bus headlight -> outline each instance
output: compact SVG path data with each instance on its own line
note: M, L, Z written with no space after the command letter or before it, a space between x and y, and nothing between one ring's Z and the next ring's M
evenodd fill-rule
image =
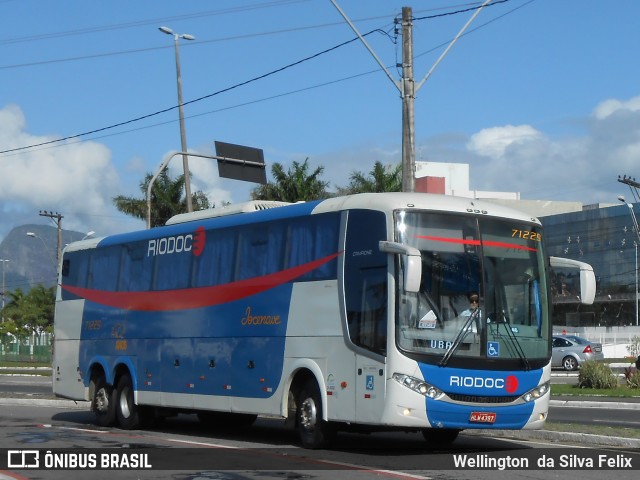
M426 397L434 399L441 397L444 393L437 388L417 378L398 373L394 373L392 378L399 383L408 388Z
M531 402L536 400L542 397L549 392L550 388L550 381L536 387L523 395L522 394L522 399L526 402Z

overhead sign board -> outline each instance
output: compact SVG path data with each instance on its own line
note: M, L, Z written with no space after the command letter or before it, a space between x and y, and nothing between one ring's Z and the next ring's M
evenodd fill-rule
M222 177L262 184L266 184L266 168L262 149L238 145L215 141L216 155L218 158L218 163L219 175Z

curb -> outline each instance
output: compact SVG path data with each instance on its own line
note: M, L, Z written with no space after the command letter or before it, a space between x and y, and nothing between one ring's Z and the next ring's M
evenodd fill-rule
M568 407L591 408L602 408L606 406L607 409L625 410L640 410L640 403L635 403L611 401L596 401L574 400L555 400L551 399L549 403L550 406L559 407Z
M579 433L549 431L543 430L522 430L518 431L506 430L464 430L462 435L485 436L490 435L495 437L519 440L540 440L575 444L580 446L589 445L613 447L640 448L640 439L618 437L614 437L602 435Z
M65 408L82 409L89 410L89 402L77 402L72 400L37 398L0 398L0 405L11 406L41 406Z

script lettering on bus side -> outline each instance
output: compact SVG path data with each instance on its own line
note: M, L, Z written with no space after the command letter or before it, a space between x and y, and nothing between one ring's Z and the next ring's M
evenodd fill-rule
M277 325L281 324L281 319L279 315L251 315L251 307L247 307L245 314L246 316L241 319L241 323L243 326L260 325Z
M102 328L102 324L101 320L87 320L89 321L85 321L85 330L98 330Z

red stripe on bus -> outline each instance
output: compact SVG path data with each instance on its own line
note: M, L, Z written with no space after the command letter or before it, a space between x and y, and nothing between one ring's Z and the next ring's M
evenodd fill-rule
M442 237L428 236L417 235L416 238L424 239L433 241L478 246L482 244L484 246L501 248L510 249L510 248L514 249L530 251L536 251L536 249L531 247L511 243L494 241L482 241L475 239L471 240L465 239Z
M124 292L118 292L89 289L65 285L60 286L65 290L80 297L102 305L129 310L146 311L166 311L199 308L217 305L237 300L260 293L293 280L325 264L339 256L343 252L338 252L323 258L281 271L266 275L215 286L173 290Z

